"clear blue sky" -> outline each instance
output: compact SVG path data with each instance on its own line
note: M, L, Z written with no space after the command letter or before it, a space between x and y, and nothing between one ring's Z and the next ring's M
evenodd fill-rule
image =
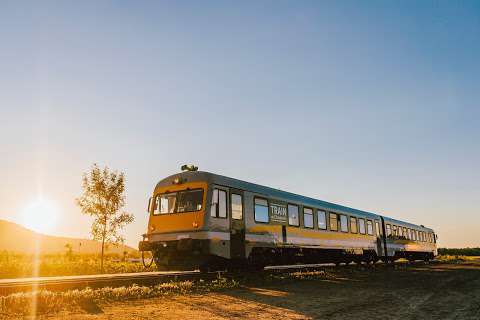
M0 180L0 219L19 221L18 215L40 193L57 204L61 214L53 234L88 237L89 221L75 206L74 198L80 195L81 174L94 162L127 172L127 209L136 215L136 222L126 229L127 243L135 245L146 228L145 204L157 180L178 171L182 163L196 163L201 169L247 180L433 227L439 234L442 246L480 246L480 1L193 1L189 2L105 1L1 1L0 6Z

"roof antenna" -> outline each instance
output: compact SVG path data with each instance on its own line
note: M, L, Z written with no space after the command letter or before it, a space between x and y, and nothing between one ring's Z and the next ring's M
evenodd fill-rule
M192 164L189 165L185 164L186 165L182 165L181 168L182 171L198 171L198 166L196 166Z

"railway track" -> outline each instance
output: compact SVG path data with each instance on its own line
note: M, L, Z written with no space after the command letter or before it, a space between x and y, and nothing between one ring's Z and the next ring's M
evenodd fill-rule
M165 271L163 272L148 272L134 273L112 274L103 274L76 276L46 277L8 279L0 279L0 296L4 296L16 292L25 292L39 290L61 291L74 289L112 287L117 287L135 284L148 286L171 281L185 281L212 280L218 278L221 274L229 277L236 275L232 273L221 272L201 273L198 271ZM342 267L358 267L358 265L349 265L335 266L335 264L311 264L307 265L298 265L270 266L265 268L264 273L274 273L289 272L335 268ZM396 262L395 264L405 265L405 262Z
M181 280L187 280L212 279L218 277L217 273L202 274L197 271L182 271L180 272L144 272L138 273L108 274L75 276L49 277L6 279L0 280L0 297L15 292L22 292L40 290L44 289L52 291L61 291L71 289L95 288L124 286L133 284L144 285L152 285L165 282Z

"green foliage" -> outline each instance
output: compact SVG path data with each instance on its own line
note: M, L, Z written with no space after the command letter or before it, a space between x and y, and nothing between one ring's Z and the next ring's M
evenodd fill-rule
M480 247L476 247L478 248L439 248L438 250L438 254L440 255L444 255L465 256L480 256Z
M82 290L72 290L64 292L52 292L43 290L34 292L24 293L16 293L4 297L0 297L0 314L20 316L28 315L32 312L32 308L36 307L36 314L48 314L58 312L63 310L68 311L72 311L81 308L82 305L103 302L119 301L149 298L175 294L201 293L237 287L238 283L236 281L223 278L219 278L212 281L202 281L196 282L188 281L163 283L152 287L134 285L126 287L113 288L109 287L98 289L87 288Z

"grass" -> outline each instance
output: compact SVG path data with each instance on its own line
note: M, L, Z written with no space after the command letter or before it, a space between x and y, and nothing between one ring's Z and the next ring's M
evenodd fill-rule
M100 259L98 255L88 254L77 255L69 254L58 254L40 255L38 258L33 255L15 254L4 252L0 252L0 279L39 276L56 276L77 275L98 274L100 271ZM104 265L105 273L126 273L148 271L152 271L154 268L145 269L141 262L129 262L129 257L125 257L111 254L106 256Z
M203 293L222 290L237 287L239 282L218 277L220 278L210 281L202 281L194 282L190 281L172 282L164 283L151 287L134 285L126 287L113 288L109 287L98 289L87 288L82 290L73 290L62 292L54 292L43 290L34 292L20 293L12 294L4 297L0 297L0 315L11 316L24 316L32 314L32 310L36 310L35 315L42 315L56 313L63 311L73 311L95 307L101 302L107 302L131 300L192 293Z
M468 261L470 261L475 259L477 258L472 256L458 255L440 255L436 257L436 260L446 263L462 263Z

